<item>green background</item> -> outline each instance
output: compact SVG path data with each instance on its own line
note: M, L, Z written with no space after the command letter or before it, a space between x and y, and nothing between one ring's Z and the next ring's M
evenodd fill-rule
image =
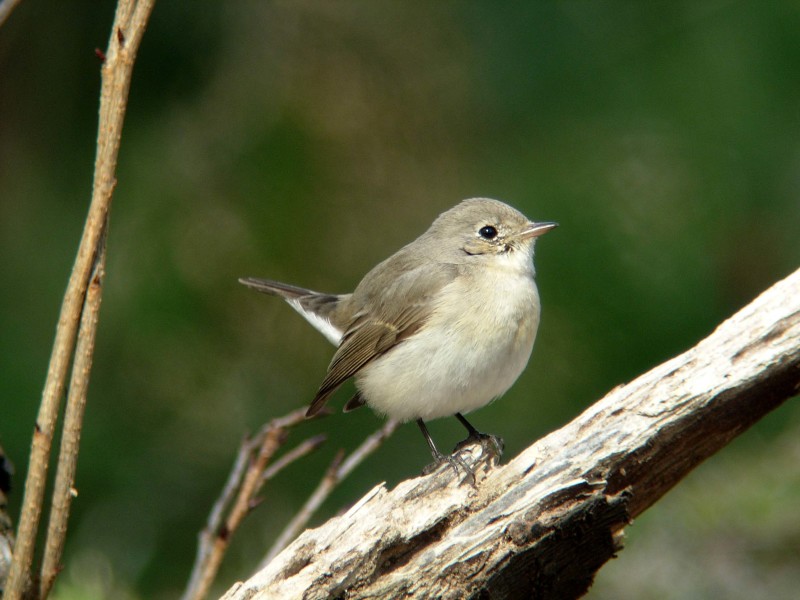
M162 2L157 3L134 73L109 234L107 274L70 531L57 598L175 598L186 582L200 530L245 433L310 401L324 373L333 348L284 304L237 285L238 276L263 276L331 292L349 292L369 268L421 233L438 214L464 197L489 196L505 200L533 218L562 224L537 245L537 267L544 317L530 366L507 396L471 417L477 428L504 436L508 457L570 419L614 386L690 347L746 302L800 265L800 5L790 1L628 2ZM18 467L11 507L16 520L32 431L60 306L90 197L99 89L98 48L106 48L114 3L25 0L0 30L0 443ZM629 528L627 549L601 572L589 598L794 598L800 583L800 408L792 400L709 461ZM291 434L290 443L324 431L331 437L325 447L265 487L264 501L233 540L216 591L249 574L280 528L310 493L338 448L352 449L382 422L367 410L304 424ZM317 522L353 502L376 483L414 477L431 458L416 427L406 424L332 496ZM461 439L462 428L450 418L430 425L443 449ZM336 408L349 397L344 390L332 400Z

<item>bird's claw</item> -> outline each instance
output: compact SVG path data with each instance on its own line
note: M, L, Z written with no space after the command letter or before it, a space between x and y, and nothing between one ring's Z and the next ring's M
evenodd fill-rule
M485 471L499 463L504 449L504 442L501 437L490 434L477 433L472 434L462 441L457 444L454 450L454 455L460 455L467 454L471 457L473 456L474 446L478 445L481 450L480 454L477 459L473 461L475 465L483 463Z
M476 486L475 466L482 464L485 472L491 467L498 464L503 451L504 445L502 438L489 434L471 435L457 445L451 455L445 455L439 452L433 454L434 462L423 469L423 475L431 474L444 464L450 465L458 477L460 469L466 474L460 483L468 482L472 485ZM481 450L478 458L474 460L474 445L479 445Z

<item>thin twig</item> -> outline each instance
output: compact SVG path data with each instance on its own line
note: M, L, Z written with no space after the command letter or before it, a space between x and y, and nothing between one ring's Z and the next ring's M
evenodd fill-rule
M777 407L800 393L800 268L723 323L696 346L616 388L568 424L528 447L505 465L494 466L477 487L458 485L449 470L403 482L390 490L379 484L343 515L304 533L253 577L230 588L224 600L267 598L415 598L518 597L575 598L585 594L598 568L618 553L625 528L700 464Z
M211 536L219 530L224 518L224 512L231 504L240 485L251 458L252 448L251 440L243 440L235 462L228 479L219 498L215 503L209 516L208 523L206 528L201 535Z
M262 474L262 484L276 476L279 472L283 470L294 462L307 455L321 446L327 440L327 436L323 435L318 435L306 440L282 456L268 467Z
M368 456L380 447L380 445L394 433L399 424L396 420L390 420L385 423L383 427L365 439L360 446L353 451L342 464L337 473L338 481L342 481Z
M47 376L33 434L33 440L15 549L4 595L6 600L19 600L30 583L30 575L39 521L41 514L50 453L61 400L74 347L79 323L101 234L107 219L115 182L116 164L134 61L154 0L119 0L106 57L102 70L102 85L99 123L92 198L77 255L62 305Z
M239 452L220 496L214 504L208 518L206 526L200 533L198 537L198 547L195 562L183 598L186 599L203 597L197 594L205 575L205 571L209 556L213 548L214 539L221 529L226 508L231 504L240 485L251 457L252 449L252 440L245 438L240 445Z
M340 482L344 479L368 456L378 448L395 430L399 424L396 420L389 420L383 427L371 435L343 461L343 450L337 454L317 488L298 512L281 533L258 568L263 568L303 530L313 515Z
M22 0L0 0L0 27L3 25L10 15L11 13Z
M254 438L243 440L236 460L220 497L214 504L206 526L200 534L196 559L182 600L200 600L206 596L215 578L232 536L244 518L258 502L256 496L266 480L264 475L268 465L285 440L288 429L306 420L306 409L302 408L267 423ZM312 438L290 452L293 458L280 460L285 466L319 446L318 438Z
M70 505L74 494L74 485L82 424L85 407L99 311L102 298L102 285L104 274L106 253L105 234L99 240L100 246L94 270L83 307L65 412L64 423L45 548L40 577L39 598L47 597L60 570L60 562L65 542Z

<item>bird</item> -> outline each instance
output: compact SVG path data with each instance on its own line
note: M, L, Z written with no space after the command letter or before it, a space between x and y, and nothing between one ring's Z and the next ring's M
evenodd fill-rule
M444 463L466 470L474 482L474 472L461 455L469 444L478 442L488 456L498 461L504 445L500 437L479 432L463 415L493 402L510 388L526 367L534 344L540 318L540 302L533 263L535 240L558 225L550 221L534 222L504 202L488 198L473 198L462 201L437 217L427 231L370 270L350 294L329 294L267 279L244 277L238 281L257 291L280 297L337 347L325 376L305 415L314 417L343 383L353 378L357 392L344 406L345 413L368 404L377 414L403 422L416 421L434 460L427 473ZM426 421L454 415L469 433L450 456L439 451L427 429Z

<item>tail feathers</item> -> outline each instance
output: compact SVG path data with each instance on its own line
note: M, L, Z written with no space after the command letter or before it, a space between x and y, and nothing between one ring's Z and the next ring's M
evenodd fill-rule
M311 290L271 280L248 277L246 278L240 278L239 282L246 286L261 292L282 297L289 300L311 295L316 295L319 293Z
M306 418L312 417L321 411L330 396L340 387L338 385L330 389L325 390L321 389L320 390L310 404L305 414Z
M271 280L247 277L239 279L240 283L260 292L281 297L332 343L338 346L341 340L344 325L338 322L334 312L342 300L350 296L326 294L280 282Z

